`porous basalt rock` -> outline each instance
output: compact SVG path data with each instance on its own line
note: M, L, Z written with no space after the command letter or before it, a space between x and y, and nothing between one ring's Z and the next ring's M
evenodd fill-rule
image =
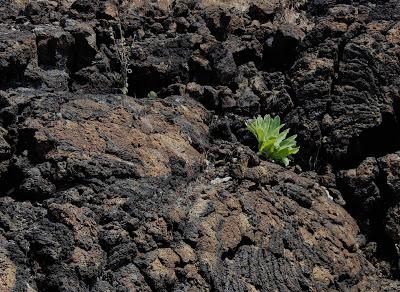
M0 291L399 291L399 167L400 131L399 6L398 1L340 1L330 0L306 1L193 0L162 1L62 0L58 1L0 0ZM294 166L286 169L256 156L256 142L245 128L245 120L259 114L279 115L297 136L301 151L294 159Z

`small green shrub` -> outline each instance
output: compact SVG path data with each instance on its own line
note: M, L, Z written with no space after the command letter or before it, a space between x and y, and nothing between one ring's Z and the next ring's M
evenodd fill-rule
M263 119L260 115L247 123L246 124L248 130L257 138L259 154L265 156L265 157L288 166L290 161L288 155L295 154L299 151L299 147L296 146L296 140L297 135L294 135L287 138L286 137L289 131L289 129L280 132L284 125L281 122L279 117L271 118L270 115L265 115Z
M147 96L149 98L157 98L158 96L156 92L152 91L150 91Z

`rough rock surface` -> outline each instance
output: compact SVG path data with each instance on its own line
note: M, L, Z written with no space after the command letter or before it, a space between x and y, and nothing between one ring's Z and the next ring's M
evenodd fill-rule
M373 1L305 0L301 1L195 0L163 1L115 0L0 0L0 291L399 291L400 221L400 147L400 61L400 4L397 0ZM302 151L294 159L294 167L284 168L259 158L255 153L255 142L244 127L244 121L255 114L279 114L297 136ZM157 97L147 98L149 91L155 91Z

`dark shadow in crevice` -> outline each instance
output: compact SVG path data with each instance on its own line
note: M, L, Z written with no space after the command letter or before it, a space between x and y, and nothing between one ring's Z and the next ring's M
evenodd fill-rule
M347 159L341 162L339 169L347 169L356 167L367 157L381 157L387 154L397 152L400 148L400 126L396 117L390 113L382 113L382 123L378 126L364 131L360 136L353 139L349 145Z
M229 260L233 260L236 254L241 247L246 245L248 246L252 246L255 244L249 237L245 236L244 235L238 245L234 248L227 251L223 252L221 256L221 260L224 261L227 257Z
M30 162L34 164L38 164L43 162L47 159L45 157L48 152L55 147L55 142L50 141L46 141L39 143L35 137L36 129L22 129L18 131L18 143L16 147L16 155L22 155L27 150L27 156Z
M171 80L166 76L161 75L160 73L153 69L149 68L130 66L131 73L128 74L128 95L137 98L143 98L148 96L149 92L153 91L157 93L161 91L161 89L165 88L172 84L179 83L180 80Z
M214 23L214 19L212 17L208 18L206 18L206 24L212 35L219 41L224 41L227 39L228 35L228 27L230 23L231 19L231 16L227 15L225 11L221 11L221 13L219 16L219 23L218 25Z
M341 63L343 59L344 49L347 43L345 40L341 40L338 46L337 55L334 61L334 74L333 79L331 85L331 94L334 94L335 88L335 87L337 84L341 77L340 70L340 63Z
M261 60L258 56L257 58L257 51L256 53L255 49L247 48L247 49L233 53L233 57L235 61L236 66L240 66L244 64L246 64L250 62L254 62L257 67L261 62Z
M10 165L7 170L5 174L3 174L0 178L0 196L12 196L21 184L24 178L24 176L22 172L19 168L14 165Z
M36 130L32 129L20 129L18 132L18 138L14 138L16 142L15 149L6 172L0 177L0 196L11 196L18 200L31 200L35 197L30 193L25 193L19 189L25 178L24 169L28 169L34 165L40 164L46 160L46 155L50 150L54 148L55 144L49 140L42 143L38 143L34 136L35 136ZM38 198L40 198L40 194L34 194Z
M390 263L391 267L392 276L396 279L400 279L400 274L398 262L399 257L396 248L396 242L387 234L385 229L386 223L386 219L388 212L389 208L393 207L397 202L392 192L388 187L386 180L386 178L381 175L378 178L377 184L381 194L382 198L381 205L376 207L375 216L375 223L374 228L369 235L369 240L377 242L376 258Z
M264 45L263 56L262 65L263 63L263 69L268 72L281 71L286 71L290 69L294 64L296 60L298 55L297 48L299 41L293 38L285 36L282 32L278 31L275 36L275 37L268 40L266 42Z
M398 257L393 239L388 236L385 230L386 218L389 208L395 205L396 203L395 197L387 186L386 179L383 175L379 175L375 182L379 191L380 198L375 202L373 207L369 210L360 209L360 198L355 198L352 190L347 188L340 180L337 181L338 187L346 201L345 209L357 222L360 228L361 233L366 236L367 242L375 242L377 245L377 249L372 255L373 259L377 261L385 261L390 263L393 278L399 279L400 277L399 269L397 261Z

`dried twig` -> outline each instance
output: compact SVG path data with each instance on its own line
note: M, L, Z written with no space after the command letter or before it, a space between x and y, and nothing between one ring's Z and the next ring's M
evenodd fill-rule
M111 38L113 42L119 59L121 64L121 75L123 79L123 85L122 92L125 96L128 92L128 86L129 88L128 79L128 74L132 73L131 69L129 69L129 64L130 60L129 57L128 46L126 42L120 21L119 20L117 24L118 32L121 38L116 39L114 32L115 31L111 28L110 27Z

